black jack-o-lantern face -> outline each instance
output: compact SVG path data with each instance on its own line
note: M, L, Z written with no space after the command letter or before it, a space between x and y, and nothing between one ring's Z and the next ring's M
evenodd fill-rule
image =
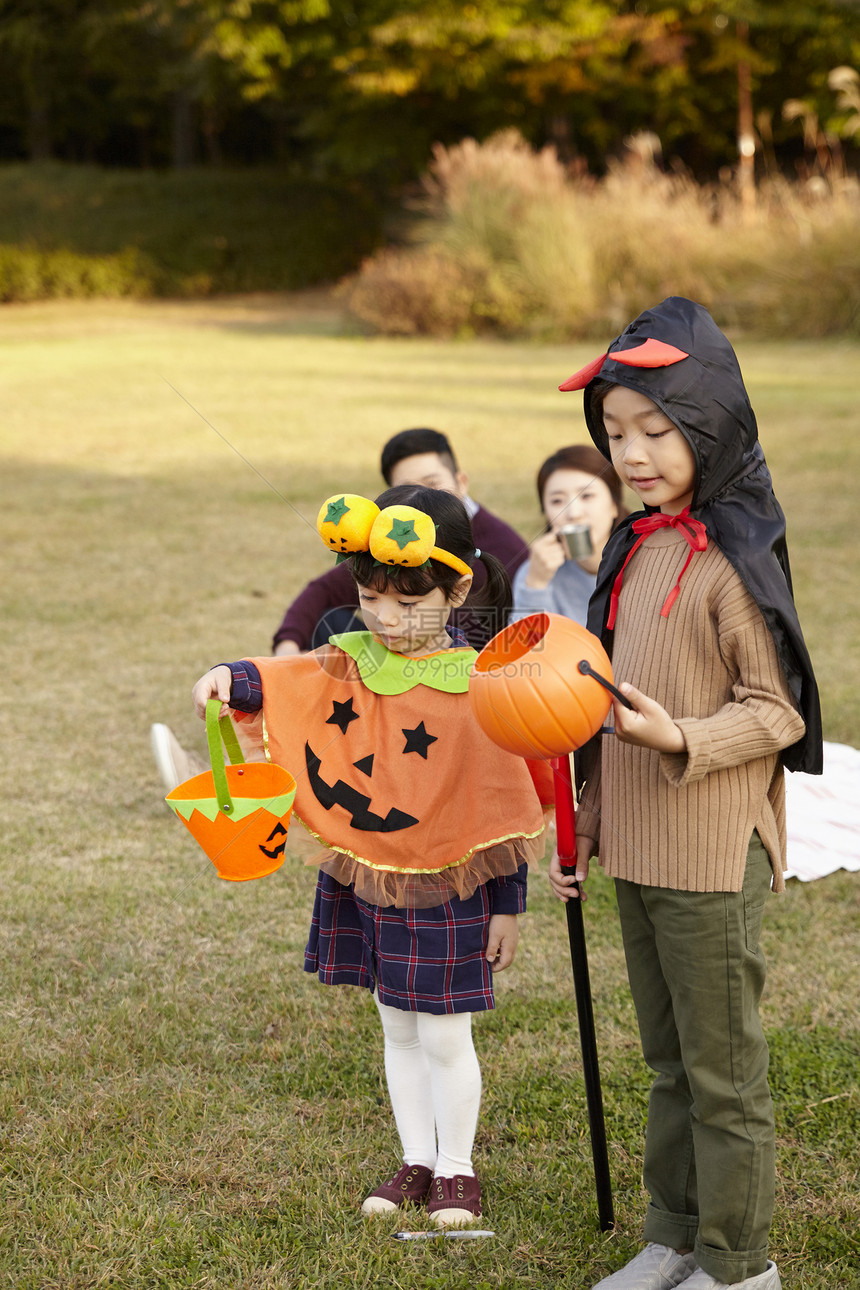
M305 756L310 786L318 802L327 810L336 804L351 814L351 826L359 831L389 833L409 828L419 823L419 817L392 806L384 816L370 809L371 797L340 778L330 785L321 775L321 758L315 753L310 743L305 743ZM426 793L426 787L413 782L411 771L420 770L420 761L427 761L428 750L438 737L429 733L422 719L415 728L402 728L404 746L401 751L407 759L398 769L398 782L403 783L410 802L420 801ZM352 723L361 719L351 698L344 702L334 700L332 713L325 722L337 726L345 737ZM355 768L369 779L373 776L375 753L371 752L352 763ZM417 758L406 755L417 754Z

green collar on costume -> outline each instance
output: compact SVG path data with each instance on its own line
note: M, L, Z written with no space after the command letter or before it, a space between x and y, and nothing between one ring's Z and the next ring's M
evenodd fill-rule
M417 658L409 658L391 652L368 632L350 632L332 636L330 642L349 656L356 663L363 682L372 692L383 695L403 694L419 685L447 693L464 693L468 690L469 674L478 652L468 647L458 647Z

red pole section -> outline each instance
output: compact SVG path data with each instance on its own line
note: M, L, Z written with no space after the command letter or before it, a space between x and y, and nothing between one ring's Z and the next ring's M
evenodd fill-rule
M553 760L554 786L558 856L564 872L575 870L576 856L574 801L569 754Z

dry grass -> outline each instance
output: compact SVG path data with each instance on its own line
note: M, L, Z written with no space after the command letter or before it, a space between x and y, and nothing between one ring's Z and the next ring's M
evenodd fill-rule
M656 299L674 294L692 297L710 308L721 325L739 326L762 337L816 337L860 334L860 184L845 177L835 187L791 185L778 179L762 183L752 220L741 206L732 180L701 186L685 173L664 173L642 159L614 165L604 179L567 174L550 147L537 153L512 129L477 144L470 138L451 148L436 147L410 231L418 245L390 247L371 256L344 289L355 316L385 334L534 336L553 339L611 335Z

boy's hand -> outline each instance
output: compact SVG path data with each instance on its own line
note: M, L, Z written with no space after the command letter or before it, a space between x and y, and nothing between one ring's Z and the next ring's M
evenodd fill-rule
M517 915L507 914L495 914L490 917L488 931L488 938L485 957L491 965L493 972L504 970L513 962L517 946L519 931Z
M615 731L616 737L624 743L650 748L661 753L678 753L686 751L686 740L682 731L663 707L627 683L623 683L618 687L633 706L632 710L613 700Z
M576 841L577 854L575 875L563 873L557 851L553 852L549 868L549 880L555 895L565 903L570 899L587 900L587 894L582 886L578 889L576 883L583 884L588 877L590 860L595 845L592 839L577 836Z
M229 707L228 702L230 697L232 684L232 674L229 667L225 665L219 665L207 673L196 682L192 691L192 700L197 714L201 719L205 720L207 701L211 698L218 698L223 702L219 712L219 718L229 714Z

